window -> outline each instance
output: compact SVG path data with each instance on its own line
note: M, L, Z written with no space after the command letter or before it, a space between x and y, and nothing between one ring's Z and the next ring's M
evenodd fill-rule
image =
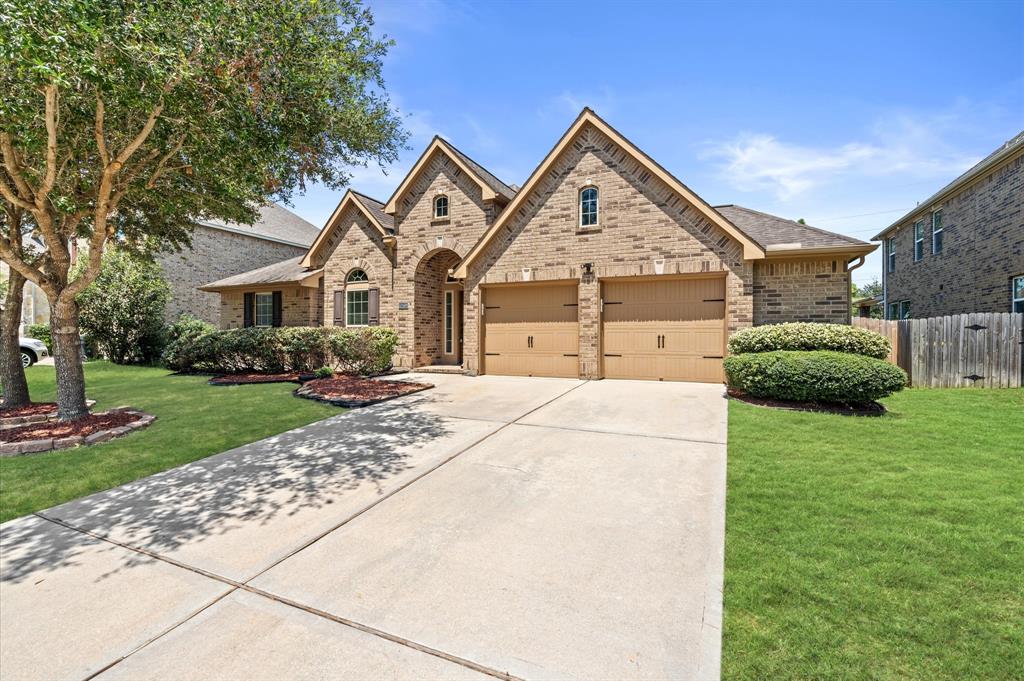
M586 187L580 193L580 227L587 227L597 226L598 222L598 189L595 187Z
M887 246L888 272L894 272L896 268L896 239L894 235L888 239Z
M1012 291L1012 305L1011 310L1014 312L1024 312L1024 274L1013 278L1011 283Z
M346 280L346 326L366 326L369 321L369 300L368 277L364 270L352 270Z
M911 310L910 301L906 300L899 302L899 319L903 320L910 319Z
M914 223L914 261L916 262L922 260L923 256L924 230L924 220L920 220Z
M435 198L434 203L434 218L437 219L447 218L449 215L449 201L448 197L444 195L440 195Z
M445 291L444 308L444 336L445 354L453 354L453 306L454 292L450 290Z
M894 302L889 304L888 308L888 312L887 319L892 320L898 319L899 311L899 302Z
M888 310L887 319L892 320L901 320L910 318L911 308L909 300L891 302L888 306Z
M262 327L269 327L273 325L273 293L257 293L255 296L255 326Z
M932 254L941 254L943 247L943 236L942 211L939 210L932 213Z

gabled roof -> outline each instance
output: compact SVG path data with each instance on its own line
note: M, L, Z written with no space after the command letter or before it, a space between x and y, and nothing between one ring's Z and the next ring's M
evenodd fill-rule
M316 239L301 260L301 264L305 267L311 267L313 256L333 229L335 222L346 208L351 205L361 212L383 237L394 235L394 218L383 211L384 203L368 196L348 189Z
M289 284L315 287L322 270L311 270L301 265L302 255L267 266L231 276L199 287L200 290L215 292L227 289L250 288L265 285L280 285Z
M513 189L455 147L450 143L439 136L435 136L393 194L385 204L384 211L393 215L397 210L398 199L406 192L429 161L434 152L439 150L450 158L471 178L480 186L484 200L492 200L500 198L505 201L511 201L516 193Z
M199 224L215 229L306 248L316 240L320 231L316 226L288 210L275 203L268 203L258 209L258 218L251 226L215 219L200 220Z
M865 254L875 250L877 246L854 238L824 230L783 218L740 206L730 204L713 207L763 248L769 258L783 253L790 254L827 251L840 253L847 252L858 254Z
M696 208L707 220L716 225L742 244L744 259L760 259L765 257L764 250L728 220L616 130L608 124L589 108L585 108L518 191L515 196L458 266L455 273L458 278L466 278L469 264L478 257L503 226L516 214L520 206L545 175L551 166L585 125L592 125L626 151L638 162Z
M919 212L931 210L933 205L941 202L996 166L1018 153L1024 153L1024 130L1016 135L958 177L894 222L871 239L880 241L887 233L905 222Z

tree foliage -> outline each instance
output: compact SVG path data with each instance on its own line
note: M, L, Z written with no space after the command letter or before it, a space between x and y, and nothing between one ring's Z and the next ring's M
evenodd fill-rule
M150 363L159 359L165 341L164 310L171 291L157 263L134 256L120 249L110 249L103 256L100 274L78 297L81 328L88 339L109 359L117 364Z

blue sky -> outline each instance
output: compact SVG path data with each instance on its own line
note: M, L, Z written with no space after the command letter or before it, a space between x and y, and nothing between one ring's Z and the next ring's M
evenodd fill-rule
M508 183L521 184L586 104L713 205L733 202L867 240L1024 127L1024 2L883 3L471 2L439 0L369 0L379 30L397 41L383 66L386 86L410 133L409 148L392 168L355 168L352 187L385 201L433 135L441 134ZM340 197L340 193L315 188L294 200L296 213L322 226ZM877 251L854 276L860 284L880 275L881 259Z

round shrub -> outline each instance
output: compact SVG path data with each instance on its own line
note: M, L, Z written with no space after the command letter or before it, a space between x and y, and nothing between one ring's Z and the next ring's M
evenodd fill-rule
M825 350L862 355L884 360L889 354L890 346L888 339L877 333L849 325L798 322L753 327L738 331L729 339L728 346L730 354L758 353L785 350Z
M165 366L173 370L185 370L193 368L196 362L195 352L197 339L216 330L213 325L186 313L181 315L177 321L167 329L167 342L162 356L162 360Z
M398 345L398 336L394 329L380 326L347 329L334 333L330 337L330 349L336 368L342 373L365 375L381 374L392 366L392 358Z
M885 361L861 355L828 351L773 351L729 356L723 361L729 386L741 390L754 397L807 402L821 402L851 404L863 404L879 399L900 390L906 385L907 377L903 370Z

